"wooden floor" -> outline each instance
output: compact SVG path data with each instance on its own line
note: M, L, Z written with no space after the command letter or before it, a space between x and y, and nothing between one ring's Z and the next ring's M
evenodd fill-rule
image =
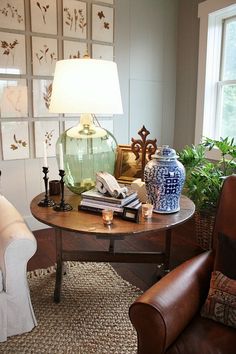
M171 260L171 269L173 268L182 262L203 251L197 246L195 239L194 220L189 220L188 222L174 229L172 235ZM38 248L36 253L31 259L28 264L28 270L32 270L40 268L46 268L55 264L56 257L55 250L55 237L53 229L46 229L34 232L34 234L37 240ZM122 277L143 290L145 290L153 284L156 280L156 265L150 264L135 264L111 263L114 268ZM155 251L163 249L165 233L160 233L155 235L143 237L135 236L126 239L126 240L117 241L115 250L120 251L125 250L130 251L134 250L138 251ZM81 236L65 233L63 236L64 247L68 249L75 249L75 247L82 249L88 249L105 250L108 248L108 244L106 240L100 240L93 236Z

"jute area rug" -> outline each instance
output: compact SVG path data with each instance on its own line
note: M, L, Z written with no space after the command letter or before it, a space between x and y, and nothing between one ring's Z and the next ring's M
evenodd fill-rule
M55 268L30 272L28 278L33 306L38 323L38 326L28 333L8 338L7 342L0 343L0 353L22 354L27 353L54 354L114 354L135 354L137 349L136 333L129 319L128 310L132 302L140 295L141 291L120 277L108 263L85 263L67 262L67 273L63 278L61 302L57 305L53 301L53 295L55 280Z

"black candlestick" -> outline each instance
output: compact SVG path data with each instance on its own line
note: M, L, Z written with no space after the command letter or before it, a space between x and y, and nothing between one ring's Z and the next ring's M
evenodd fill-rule
M61 188L61 200L59 204L57 204L52 208L56 211L69 211L73 209L73 208L70 204L66 203L65 204L64 197L64 181L65 171L60 169L59 172L59 174L61 178L60 182Z
M38 206L43 207L51 207L56 204L55 203L53 200L48 198L48 176L47 178L48 171L48 167L43 167L44 178L43 176L45 187L45 198L38 203Z

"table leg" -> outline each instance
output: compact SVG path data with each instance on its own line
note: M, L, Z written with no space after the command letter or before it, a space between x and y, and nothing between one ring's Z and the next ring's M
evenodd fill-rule
M167 273L170 271L170 255L171 245L172 231L173 230L170 229L166 230L165 241L165 253L164 268L164 272Z
M159 280L168 273L169 273L170 269L170 258L171 240L172 233L171 229L167 229L165 233L165 245L164 258L164 262L157 265L157 280Z
M56 278L54 294L54 302L58 303L60 302L61 290L62 279L63 271L62 251L62 230L56 228L55 230L56 244L56 261L57 265L56 270Z

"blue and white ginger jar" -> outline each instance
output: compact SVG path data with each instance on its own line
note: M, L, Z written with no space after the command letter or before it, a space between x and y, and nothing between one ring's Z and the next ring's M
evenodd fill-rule
M181 193L185 180L185 169L183 165L177 159L178 157L175 150L166 145L164 145L157 149L156 153L152 156L152 160L147 163L144 170L144 179L149 200L153 205L153 211L157 213L172 213L176 212L180 210L180 204L179 204Z

